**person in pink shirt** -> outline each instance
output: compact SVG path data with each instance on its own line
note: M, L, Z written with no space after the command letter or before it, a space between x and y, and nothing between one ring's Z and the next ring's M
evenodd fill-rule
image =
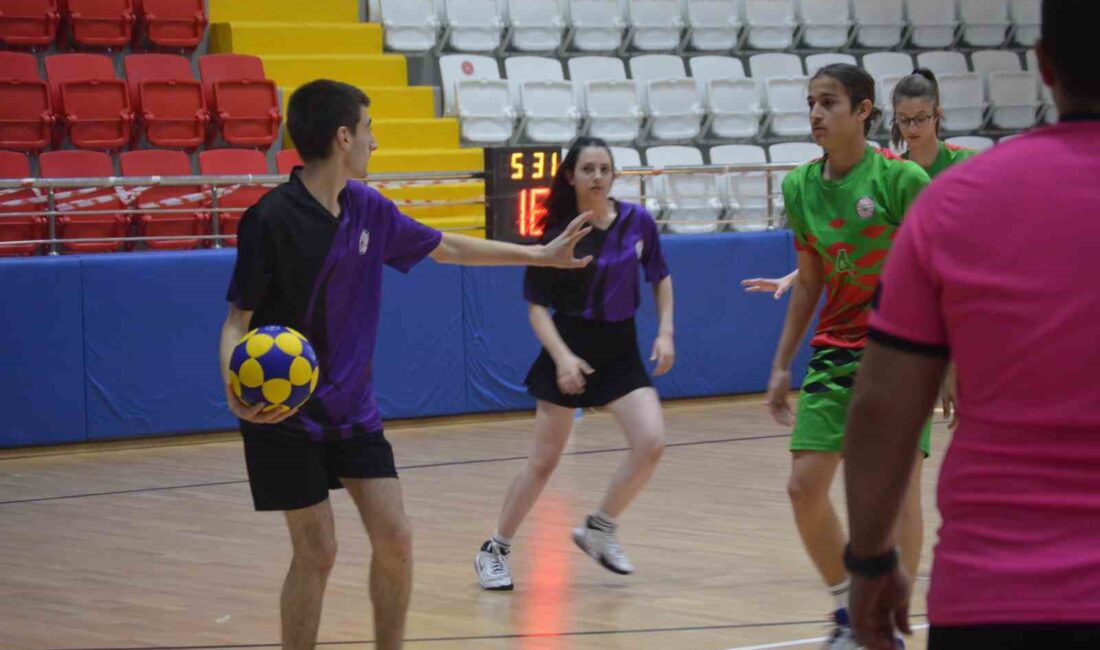
M850 613L855 637L868 650L895 649L895 627L908 632L909 581L898 565L895 548L898 516L909 480L920 430L935 400L949 359L957 367L959 424L946 455L938 484L938 506L944 520L935 549L928 603L929 647L934 650L1100 649L1100 353L1100 292L1086 284L1064 292L1067 279L1100 277L1100 83L1095 0L1044 0L1038 58L1043 81L1051 87L1061 118L1057 125L1029 132L945 172L925 190L911 208L888 260L870 322L870 337L848 418L845 451L850 542L844 561L852 576Z

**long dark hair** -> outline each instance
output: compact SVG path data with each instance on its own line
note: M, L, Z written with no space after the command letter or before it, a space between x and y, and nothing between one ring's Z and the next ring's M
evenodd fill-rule
M868 135L877 122L881 115L881 111L875 104L875 82L869 73L855 65L844 63L835 63L820 68L813 76L810 81L823 77L832 78L844 86L849 96L853 112L863 100L870 100L873 109L864 124L864 135Z
M559 167L546 202L547 209L544 220L547 233L556 225L571 220L578 214L576 189L570 182L567 174L573 174L580 154L584 149L594 147L606 150L614 168L614 157L607 142L599 138L582 136L575 140Z
M915 68L911 74L901 79L894 88L891 98L892 105L896 108L897 104L904 99L930 99L933 103L933 117L935 121L937 138L942 137L942 119L940 115L941 105L939 87L935 74L928 68ZM891 139L895 148L899 150L904 139L900 126L895 116L891 129Z

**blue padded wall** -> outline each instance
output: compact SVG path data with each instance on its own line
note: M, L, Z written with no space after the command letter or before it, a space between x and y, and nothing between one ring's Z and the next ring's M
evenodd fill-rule
M0 351L10 371L0 382L0 402L8 409L0 432L0 447L231 429L237 424L226 409L217 364L218 334L226 312L224 297L236 252L231 250L139 253L0 260L0 302L5 324ZM522 268L475 268L440 265L427 260L406 276L387 269L383 279L384 302L375 359L376 390L384 417L397 418L532 408L521 381L540 347L529 327L522 292ZM780 276L794 265L789 232L667 237L663 240L675 283L678 366L656 384L665 398L763 391L786 305L765 295L745 295L738 283L747 276ZM639 319L640 347L647 358L656 329L652 298L647 286ZM795 366L796 384L803 374L808 351L804 347Z
M236 421L226 408L218 364L219 332L226 315L225 291L235 258L235 250L134 253L83 257L86 378L88 400L87 435L89 440L180 432L235 428Z
M438 264L429 259L417 265L408 275L386 268L383 278L383 304L375 353L375 390L383 418L403 418L461 413L466 411L466 382L464 374L465 351L463 345L461 267Z
M0 374L0 405L4 414L0 420L0 447L33 444L47 444L82 441L86 438L81 275L79 260L70 258L0 259L0 320L3 324L0 336L0 357L3 361L4 372Z
M529 367L537 356L540 346L529 324L527 304L523 299L523 268L487 268L470 267L464 269L462 293L464 313L468 410L472 412L511 410L533 408L535 401L526 394L523 381Z

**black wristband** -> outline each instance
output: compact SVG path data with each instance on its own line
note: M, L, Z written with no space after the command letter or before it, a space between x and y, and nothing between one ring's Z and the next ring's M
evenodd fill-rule
M874 578L894 570L898 565L899 559L897 551L893 549L884 555L867 558L856 558L852 553L850 543L845 547L844 556L844 566L851 574L865 578Z

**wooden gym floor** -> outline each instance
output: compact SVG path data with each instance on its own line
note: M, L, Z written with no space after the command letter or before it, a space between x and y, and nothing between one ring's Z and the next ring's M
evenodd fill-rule
M608 414L586 412L551 483L518 536L513 551L514 593L480 591L471 566L477 546L493 531L503 493L528 453L532 414L397 424L390 427L415 538L415 580L406 647L415 649L534 650L816 648L827 631L826 616L832 607L797 538L784 489L789 461L786 430L772 423L756 397L667 403L668 447L654 479L622 520L621 539L638 572L623 578L605 571L573 547L568 531L594 505L623 453L624 441ZM281 514L252 511L239 439L233 433L148 442L0 452L0 647L6 650L175 649L278 648L277 598L289 558L289 543ZM370 608L365 586L369 544L348 497L340 491L333 497L340 554L329 584L318 647L346 650L373 648ZM935 479L949 437L943 424L936 423L933 455L925 467L926 552L921 574L925 575L938 522L933 499ZM923 615L925 582L918 580L913 611ZM918 631L907 647L924 647L924 631ZM833 487L838 508L842 497L839 479Z

